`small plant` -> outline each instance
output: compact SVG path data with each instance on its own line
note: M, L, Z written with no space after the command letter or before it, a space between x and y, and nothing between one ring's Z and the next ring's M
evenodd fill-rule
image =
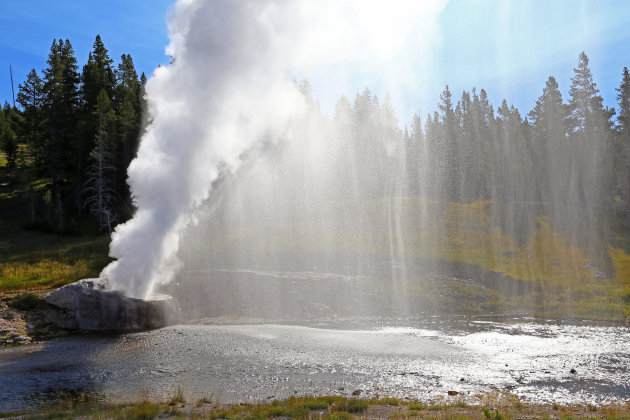
M496 408L494 413L492 413L490 409L489 409L485 407L483 409L484 416L489 419L500 420L504 420L504 417Z
M397 406L401 404L400 402L401 401L396 398L383 398L381 399L376 401L377 404L389 405L393 406Z
M214 411L209 414L207 418L211 420L220 419L230 419L234 418L234 416L231 412L224 410L217 410L219 411Z
M393 420L398 420L407 419L407 414L404 413L400 411L398 411L389 415L388 419Z
M307 408L309 410L318 410L327 409L329 405L326 401L319 400L315 400L313 401L308 401L301 404L301 407Z
M169 399L167 403L169 406L173 406L179 404L185 404L185 399L183 394L183 390L181 386L177 386L177 390L173 396Z
M422 410L426 407L421 403L412 403L408 405L409 410L415 410L417 411Z
M170 416L180 416L182 413L175 407L170 407L169 409L164 411L164 413L169 415Z
M36 309L44 305L44 301L40 297L33 293L21 293L16 296L13 299L9 304L12 307L19 310L26 311Z
M148 401L144 401L133 405L129 408L123 411L122 416L123 418L128 419L139 420L152 419L156 417L160 411L160 405L152 403Z
M211 404L213 399L204 397L204 398L199 399L196 404L196 407L201 407L205 404Z
M367 410L368 406L368 405L367 401L358 399L353 399L348 401L347 407L345 411L347 411L350 413L361 413Z

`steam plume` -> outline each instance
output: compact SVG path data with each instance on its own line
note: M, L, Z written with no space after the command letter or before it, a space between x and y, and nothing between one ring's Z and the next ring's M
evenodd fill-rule
M435 39L436 19L446 0L423 1L401 0L396 2L315 0L293 1L254 0L248 1L218 0L179 0L172 9L169 17L170 43L166 51L174 58L172 64L157 69L146 86L151 122L142 138L138 155L128 169L129 182L138 210L133 219L117 228L112 238L110 255L117 259L101 273L112 280L114 287L133 297L147 297L156 284L169 282L178 268L176 257L182 230L192 222L194 210L210 195L212 184L223 170L234 171L240 166L243 154L265 138L291 137L286 124L306 111L307 105L293 78L313 78L316 95L336 97L346 89L356 89L356 83L375 83L388 86L395 104L406 111L401 92L418 89L418 83L412 83L411 68L415 70L418 79L417 56L427 52Z

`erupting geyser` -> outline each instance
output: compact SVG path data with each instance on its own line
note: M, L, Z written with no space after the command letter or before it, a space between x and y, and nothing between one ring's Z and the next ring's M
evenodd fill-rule
M158 68L146 85L148 122L136 158L128 168L129 184L138 209L134 217L114 231L109 254L116 259L100 275L128 298L146 299L158 291L186 303L183 315L192 319L229 314L281 319L340 315L415 316L421 313L449 312L598 317L610 307L621 317L623 284L616 280L609 231L614 222L613 169L621 165L615 157L610 115L595 87L586 54L581 54L565 99L554 77L550 77L528 119L505 101L495 109L484 89L464 91L456 96L446 85L440 97L437 111L421 119L415 106L438 78L432 67L433 48L439 44L438 19L446 1L223 1L181 0L173 6L169 19L171 64ZM607 289L602 306L590 305Z
M150 122L143 136L137 157L128 168L129 182L137 207L135 218L116 228L109 253L117 259L101 273L113 282L113 286L129 296L142 298L150 295L156 284L169 283L179 266L177 255L182 230L195 221L195 209L209 196L213 184L223 172L234 172L241 164L247 152L261 143L294 136L287 125L292 119L301 118L309 108L305 96L293 79L305 77L325 78L335 95L356 84L356 73L363 74L361 84L376 76L395 95L398 89L415 89L418 83L409 83L413 59L402 54L403 49L412 55L426 50L433 40L436 16L445 2L441 0L424 2L408 1L389 2L355 0L341 3L332 0L282 1L222 1L180 0L172 9L169 24L171 43L167 49L173 60L169 66L158 68L146 86L149 108Z

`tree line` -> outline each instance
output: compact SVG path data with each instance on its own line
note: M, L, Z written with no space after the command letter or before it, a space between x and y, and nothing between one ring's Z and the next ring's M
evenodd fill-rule
M512 230L518 230L535 223L530 214L549 216L554 224L581 242L607 236L602 230L618 228L618 221L625 219L626 226L630 226L630 78L627 67L622 70L620 85L617 89L618 111L616 125L613 120L616 111L605 106L593 79L587 55L582 51L572 77L568 100L564 101L555 77L549 77L533 109L525 116L504 100L496 112L488 102L485 90L464 92L455 105L448 87L442 93L438 111L427 117L424 134L420 129L420 121L416 116L408 139L411 148L426 147L428 157L421 175L438 178L426 185L438 186L451 201L469 201L477 199L499 199L509 216L500 219L513 224ZM444 160L449 161L447 166L439 164Z
M73 48L69 40L53 40L45 67L40 74L34 68L29 72L25 81L19 85L17 98L20 108L5 104L0 115L0 144L4 150L9 170L26 177L22 183L29 189L19 193L28 195L30 223L60 232L76 231L86 218L97 221L99 229L110 232L117 222L127 220L133 213L133 205L126 179L126 169L137 150L144 106L143 90L146 79L145 75L138 76L131 56L124 53L116 67L101 38L97 35L87 61L80 72ZM35 181L42 179L46 184L44 188L36 188Z
M356 96L353 104L343 96L338 102L332 119L341 147L340 156L345 156L336 171L342 198L364 188L367 196L402 194L439 197L445 201L493 200L504 214L502 227L523 237L535 221L531 214L548 216L555 225L583 238L604 237L600 231L621 222L630 227L630 75L627 68L623 69L620 85L617 89L618 111L606 107L593 79L586 54L581 52L571 82L568 100L564 100L554 77L549 77L533 109L525 116L504 100L498 108L491 106L485 89L466 91L456 101L448 86L442 91L437 111L426 116L424 123L418 115L414 115L409 127L400 130L393 108L386 97L382 104L368 89ZM114 225L132 216L134 208L126 180L126 168L135 155L142 126L144 74L138 77L130 55L122 55L117 68L98 35L86 63L80 73L70 41L54 40L42 77L33 69L18 89L19 109L5 104L0 115L0 141L10 168L32 168L32 179L47 179L46 187L30 193L31 219L60 232L72 229L78 218L91 217L101 229L110 232ZM302 90L308 95L308 85L301 85Z
M605 253L608 241L615 230L630 227L630 75L627 68L623 69L617 93L618 111L606 107L593 79L587 55L582 51L572 77L567 100L563 99L556 78L549 77L533 109L525 115L504 100L496 110L490 103L485 89L465 91L456 100L447 85L443 91L436 111L426 116L424 123L418 115L413 116L410 126L400 130L388 97L382 102L368 90L356 95L353 103L344 97L339 100L335 112L335 131L354 145L343 153L342 162L354 162L352 171L340 170L340 183L352 183L354 178L371 181L363 183L367 196L407 194L438 198L439 202L472 202L478 200L490 200L503 230L524 242L536 226L538 216L548 217L555 228L566 234L573 242ZM361 182L347 188L346 194L361 187Z

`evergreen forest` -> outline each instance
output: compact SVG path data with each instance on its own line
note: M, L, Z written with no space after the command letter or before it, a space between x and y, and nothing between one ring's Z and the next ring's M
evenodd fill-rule
M367 88L351 102L343 96L338 102L333 119L347 119L369 160L361 169L376 195L392 194L385 184L373 189L396 166L404 171L404 191L395 192L403 195L438 196L448 202L470 203L479 200L493 200L513 226L501 226L517 237L526 237L537 222L530 214L547 217L555 227L573 236L572 240L597 237L606 245L618 232L626 232L630 223L630 73L626 67L621 71L616 110L605 106L590 70L587 54L580 53L572 78L568 97L564 99L554 77L549 77L533 109L524 114L504 100L497 109L489 102L486 90L474 88L457 96L446 86L434 113L423 117L414 115L409 127L401 130L388 97L381 102ZM80 70L70 40L53 40L45 67L40 71L33 69L18 86L15 106L5 102L0 114L0 136L3 196L20 198L11 205L24 226L56 233L111 233L116 225L132 217L135 206L126 181L126 169L137 151L146 112L144 94L145 74L137 75L131 55L123 54L117 64L110 56L100 36L96 37L86 63ZM393 158L389 145L393 143L396 154Z

